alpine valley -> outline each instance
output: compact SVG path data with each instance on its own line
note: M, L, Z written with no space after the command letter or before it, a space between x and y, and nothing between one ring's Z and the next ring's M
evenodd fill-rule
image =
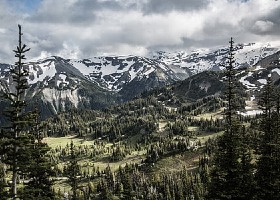
M146 91L171 85L176 94L190 101L195 101L201 98L211 95L219 95L223 87L223 74L221 73L224 69L228 47L223 48L211 49L201 49L188 53L183 51L170 53L161 51L150 53L148 57L132 56L111 56L95 57L84 59L68 59L55 56L27 63L29 71L29 87L27 95L31 102L37 103L40 107L43 118L54 115L62 111L68 110L72 108L83 109L98 109L106 107L110 105L116 105L131 100ZM261 89L266 82L267 75L271 74L273 82L280 85L279 53L279 47L254 43L248 44L239 44L235 46L235 65L239 72L237 77L241 84L246 89L248 98L254 99L254 95ZM8 64L0 64L1 89L6 90L11 88L8 71L11 66ZM1 107L5 106L2 101Z
M47 199L78 199L119 200L123 199L156 200L164 200L239 199L265 199L263 194L268 194L268 199L279 199L279 162L280 82L280 47L250 43L234 45L231 39L229 48L203 49L191 52L155 52L146 57L132 56L108 56L83 59L68 59L55 56L19 65L25 49L18 47L16 53L18 60L15 70L8 64L0 64L1 87L0 120L2 138L0 142L2 155L0 161L0 194L6 195L11 184L17 182L9 168L19 162L19 194L25 199ZM7 158L11 158L15 162L10 162ZM3 165L2 159L8 164ZM8 133L14 133L14 138ZM265 172L264 175L255 173ZM260 188L262 192L256 193Z

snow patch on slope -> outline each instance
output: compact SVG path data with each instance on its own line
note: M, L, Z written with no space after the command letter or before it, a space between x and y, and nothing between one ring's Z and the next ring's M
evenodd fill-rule
M259 79L258 82L264 85L267 84L267 80L265 79Z
M79 70L84 76L93 81L97 82L100 86L113 91L120 91L123 87L123 85L127 84L136 78L140 78L138 79L149 77L151 73L156 73L161 76L158 78L166 80L166 76L172 76L173 79L180 80L179 76L176 76L174 71L164 64L158 61L142 57L130 56L120 56L118 57L95 57L90 59L78 60L70 60L69 63ZM158 71L162 71L164 73L159 73Z
M54 61L52 60L48 62L45 62L34 65L29 65L29 69L30 77L28 81L29 81L29 84L33 84L39 82L43 82L45 78L49 77L50 78L54 76L55 76L56 72L57 72L55 66Z
M239 113L243 116L254 116L258 114L262 114L264 112L261 110L249 110L245 112L241 112Z
M271 72L276 72L279 76L280 74L280 69L278 68L273 69Z
M246 79L251 76L252 76L252 74L254 73L250 72L248 74L240 79L240 82L249 89L255 89L258 87L256 85L251 83L247 80Z
M59 74L59 75L56 82L56 86L59 87L62 85L65 86L69 84L69 81L66 81L66 77L68 77L64 74Z

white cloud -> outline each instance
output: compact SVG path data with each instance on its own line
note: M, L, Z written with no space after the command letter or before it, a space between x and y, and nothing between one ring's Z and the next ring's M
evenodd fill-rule
M261 33L265 33L266 32L271 31L274 25L274 23L270 21L265 21L260 20L256 21L253 27L253 29L254 29L259 32Z
M59 53L58 51L58 56L60 56L66 58L70 58L68 57L75 59L79 58L80 56L81 58L81 53L79 48L78 46L74 44L70 44L66 42L64 42L63 44L63 48Z
M0 28L0 34L5 34L7 31L5 28Z

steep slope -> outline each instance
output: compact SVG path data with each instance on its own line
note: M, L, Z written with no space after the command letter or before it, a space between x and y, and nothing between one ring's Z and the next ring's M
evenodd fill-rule
M201 73L200 73L193 76L183 81L175 87L174 87L173 91L178 97L188 99L186 100L195 101L201 99L205 97L213 95L214 96L218 96L220 95L224 92L225 88L225 84L222 80L222 73L211 71L206 71Z
M165 64L158 61L142 57L132 56L122 56L118 57L96 57L91 59L77 60L70 60L69 64L80 70L80 71L87 79L97 83L101 87L107 90L117 92L121 95L121 100L126 101L131 99L145 90L149 90L156 87L160 87L174 82L180 80L187 78L189 75L186 71L181 69L179 66L175 67L170 67Z
M271 76L272 82L276 85L280 86L280 62L279 64L280 58L280 52L276 52L276 53L266 57L258 62L252 67L244 71L241 71L238 77L239 77L240 82L246 87L248 91L254 94L254 93L258 93L263 86L267 83L267 78Z
M59 112L75 108L82 109L82 108L95 109L99 109L116 103L117 95L98 86L96 83L89 80L77 69L68 63L67 60L57 57L52 57L36 62L32 62L27 65L30 73L29 80L30 87L27 92L27 97L30 102L29 106L34 107L36 103L41 108L41 113L44 118L58 113ZM1 88L11 88L10 81L11 81L6 68L1 75Z
M146 98L151 96L155 97L158 101L163 103L163 105L170 106L175 108L183 104L190 105L206 98L208 100L212 101L212 98L221 98L226 89L226 84L224 81L224 75L223 71L204 71L194 75L182 81L179 81L169 86L151 91L143 94L141 98ZM249 115L260 112L256 104L260 91L267 82L267 78L271 76L272 82L275 86L280 87L280 52L276 52L260 60L254 65L250 67L237 67L236 79L239 82L237 90L238 95L240 98L240 102L244 107L242 114ZM245 96L245 100L241 98ZM212 106L209 102L208 106ZM206 107L206 104L202 105Z

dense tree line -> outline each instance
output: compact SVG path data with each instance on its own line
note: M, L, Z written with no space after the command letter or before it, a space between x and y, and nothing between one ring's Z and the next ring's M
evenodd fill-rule
M116 172L112 172L109 165L104 171L103 170L101 175L98 179L96 187L86 191L88 192L85 194L80 193L80 200L85 195L94 199L100 199L104 200L109 199L178 199L201 199L204 195L206 191L202 181L203 181L202 177L199 172L194 174L187 172L186 168L183 169L177 172L161 174L155 174L151 177L142 171L138 165L127 165L124 167L120 167Z
M216 103L225 105L226 104L214 97L206 98L188 106L182 106L177 109L168 110L161 102L158 102L156 98L152 97L147 100L143 99L138 99L121 105L106 109L102 112L86 111L83 112L73 111L69 113L61 113L56 117L48 119L43 122L44 129L43 131L45 136L56 136L77 135L80 137L90 137L93 139L101 138L103 139L107 138L111 141L115 141L122 140L140 133L145 134L150 134L158 131L158 123L160 120L172 122L176 122L175 128L180 123L178 120L184 120L191 126L199 126L201 131L217 132L223 129L223 120L219 119L196 119L190 116L204 113L201 111L197 112L197 105L207 108L212 106ZM205 105L206 101L209 106Z

